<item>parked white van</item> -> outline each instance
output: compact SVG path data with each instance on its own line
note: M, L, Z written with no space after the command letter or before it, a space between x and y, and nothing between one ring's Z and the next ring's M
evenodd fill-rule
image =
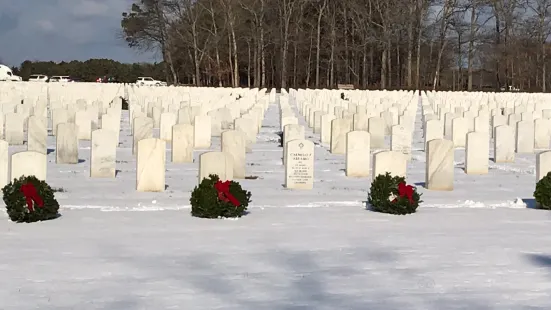
M47 75L39 74L31 74L28 81L31 82L46 82L48 81L48 77Z
M22 81L22 79L20 76L14 75L12 71L8 66L2 65L0 63L0 81Z

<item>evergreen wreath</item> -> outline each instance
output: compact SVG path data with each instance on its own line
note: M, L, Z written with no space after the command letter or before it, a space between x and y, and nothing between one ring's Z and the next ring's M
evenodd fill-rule
M190 199L192 216L203 218L231 218L240 217L244 215L250 202L251 193L243 189L239 183L234 181L228 181L222 182L218 175L211 175L207 178L204 178L200 184L194 188Z
M542 209L551 210L551 171L547 175L537 182L535 190L533 194L537 204L536 204L538 208Z
M420 196L415 187L406 184L404 177L398 176L393 176L388 172L385 174L380 174L373 180L368 197L368 202L373 211L392 214L401 215L415 213L417 208L422 201L420 200Z
M53 219L58 217L59 205L54 196L54 192L50 186L44 181L38 179L32 175L30 176L22 176L18 179L14 179L12 182L3 187L2 192L8 215L12 221L20 223L24 222L28 223Z

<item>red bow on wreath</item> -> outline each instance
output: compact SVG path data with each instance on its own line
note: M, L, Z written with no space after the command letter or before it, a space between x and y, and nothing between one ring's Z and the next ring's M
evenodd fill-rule
M410 203L414 203L413 199L414 187L410 185L406 185L406 183L402 182L398 184L398 189L399 197L407 197ZM398 199L394 199L393 202L396 202L397 200Z
M214 186L218 193L218 197L221 201L233 203L232 204L237 207L241 205L241 203L231 194L229 190L230 188L230 181L221 182L219 179L215 184Z
M31 183L27 183L22 185L21 186L20 191L22 192L25 197L29 211L34 211L33 205L33 201L39 207L43 207L44 203L37 190L33 184Z

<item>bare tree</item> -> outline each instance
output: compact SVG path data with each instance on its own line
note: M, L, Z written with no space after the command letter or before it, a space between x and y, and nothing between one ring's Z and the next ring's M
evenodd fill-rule
M469 26L468 54L467 59L468 75L467 90L471 91L473 88L473 74L474 68L473 68L475 53L475 46L480 29L486 25L490 18L486 18L484 21L480 22L480 17L483 12L483 8L486 4L487 0L468 0L465 6L465 9L468 13L470 21Z
M154 50L163 55L164 72L169 80L192 81L195 85L216 86L239 86L241 80L251 87L334 87L340 83L351 83L360 88L391 88L395 87L445 89L479 89L493 84L497 87L512 85L547 91L551 77L547 38L551 32L551 0L348 0L344 1L314 0L135 0L135 5L122 19L123 37L131 47L142 50Z
M527 7L532 11L534 15L531 19L535 27L534 31L538 42L540 46L540 52L537 56L541 77L541 88L542 92L546 92L546 84L547 80L546 77L547 73L546 66L546 41L551 33L551 29L550 25L551 21L551 0L526 0Z
M426 17L429 8L431 4L431 0L417 0L416 11L416 24L417 30L416 53L416 87L418 90L421 86L421 77L420 73L421 65L421 57L422 59L421 50L422 44L423 22Z
M233 72L232 79L233 83L233 87L239 87L240 83L239 70L239 64L237 39L236 34L236 20L237 20L235 12L235 2L231 0L220 0L222 7L226 13L226 21L229 31L228 39L230 52L229 56L231 67Z
M304 0L278 0L279 4L278 6L280 19L281 29L282 34L281 35L282 42L281 47L281 88L287 88L288 70L288 53L289 47L290 25L291 20L297 8L305 4Z
M204 34L200 33L200 27L201 17L204 12L204 6L193 6L193 0L176 0L174 6L178 13L179 19L180 17L179 23L173 23L173 29L178 35L179 39L189 45L192 50L192 58L194 66L195 82L197 86L202 86L201 77L201 63L207 51L206 48L209 45L211 37L208 32ZM200 41L203 41L201 45Z
M219 34L219 27L216 20L216 13L215 6L214 2L218 0L209 0L204 8L208 11L212 25L212 34L214 38L214 43L213 41L215 55L216 71L216 75L218 82L218 86L223 86L222 77L223 72L221 62L219 46L219 42L221 41L221 37Z
M150 51L159 48L161 52L164 62L167 68L166 73L167 81L171 75L173 83L178 83L178 77L175 70L171 52L172 44L172 39L168 32L168 26L170 22L167 11L172 3L170 1L154 0L141 0L139 4L134 3L130 11L122 14L122 19L121 24L123 31L123 37L129 46Z
M316 28L317 26L316 39L316 58L315 67L316 71L315 78L315 87L319 89L320 83L320 69L321 37L321 33L322 19L324 12L325 8L326 10L328 0L321 0L318 5L319 9L317 16L317 21Z
M438 42L439 46L438 50L437 63L434 72L433 90L436 90L438 86L440 77L442 57L447 43L446 37L450 24L451 19L453 15L455 6L457 0L442 0L444 1L442 9L440 13L440 19L439 40Z
M255 74L254 72L255 87L263 87L266 82L265 46L265 27L264 23L265 5L265 0L240 0L241 7L252 16L252 19L254 23L255 40L256 44L255 49Z

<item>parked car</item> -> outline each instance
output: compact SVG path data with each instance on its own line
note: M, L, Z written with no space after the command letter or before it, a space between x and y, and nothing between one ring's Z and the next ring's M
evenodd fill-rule
M138 77L136 84L140 86L162 86L164 82L156 80L150 77Z
M72 81L70 80L72 79L68 76L52 76L51 78L50 76L49 82L57 82L64 83Z
M22 79L20 76L14 75L10 67L0 64L0 81L22 81Z
M39 74L31 74L28 81L31 82L47 82L49 77L47 75Z
M115 77L111 76L104 76L96 79L96 82L99 83L119 83L119 82Z
M503 91L515 92L519 92L520 90L520 89L510 85L509 87L508 85L508 88L503 87L502 86L500 90Z

